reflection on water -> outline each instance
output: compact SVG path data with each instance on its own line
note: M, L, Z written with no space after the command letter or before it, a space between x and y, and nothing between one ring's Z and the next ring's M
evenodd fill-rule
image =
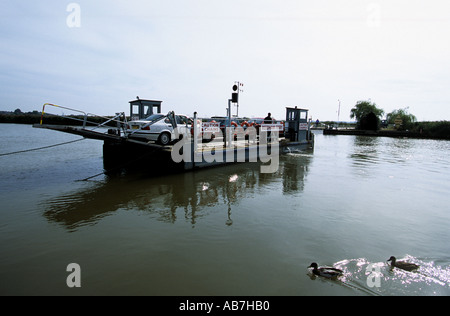
M108 178L103 182L95 182L87 189L70 193L55 197L42 203L45 209L44 215L48 220L59 223L66 227L69 231L73 231L82 226L95 224L102 218L120 209L135 209L157 215L159 220L170 223L175 223L179 215L179 210L183 210L185 219L189 219L194 226L199 219L208 214L203 211L204 207L210 207L220 204L226 205L228 212L227 225L232 225L232 205L238 203L244 197L248 197L273 182L282 180L283 194L291 194L303 190L309 164L313 156L306 154L290 154L280 158L280 167L277 173L269 174L261 174L258 164L238 164L203 170L154 178L143 178L136 175L131 175Z
M367 166L371 164L386 163L403 163L407 161L411 158L411 151L413 147L414 140L408 139L397 139L362 136L355 136L353 151L349 156L352 159L355 166Z
M378 147L380 143L380 138L376 137L356 136L354 139L354 152L349 156L354 159L356 164L360 162L364 164L364 163L369 162L377 162L379 155L378 151Z
M422 158L424 163L430 162L435 165L446 160L440 154L444 154L448 149L448 141L424 140L420 140L405 138L384 138L365 136L355 136L353 142L352 151L349 155L353 162L354 166L363 167L383 163L391 163L401 165L423 154ZM418 145L424 150L418 151ZM433 155L438 154L438 156Z

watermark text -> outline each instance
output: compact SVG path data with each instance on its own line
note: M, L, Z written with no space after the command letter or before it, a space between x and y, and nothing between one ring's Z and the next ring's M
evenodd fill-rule
M69 14L66 19L66 25L70 28L80 28L81 26L81 8L79 4L77 3L71 3L67 5L66 10Z
M80 288L81 286L81 268L79 264L75 263L71 263L67 266L66 271L68 272L72 272L67 276L66 283L69 288Z
M212 163L253 162L259 161L263 163L261 166L261 173L274 173L278 171L279 165L279 130L276 128L272 129L268 128L261 128L258 142L257 130L252 126L245 130L240 126L235 127L228 127L223 131L212 131L202 132L200 130L195 140L190 134L185 134L181 140L175 144L171 153L172 160L176 163L184 162L191 163ZM213 139L206 144L202 141L209 138Z

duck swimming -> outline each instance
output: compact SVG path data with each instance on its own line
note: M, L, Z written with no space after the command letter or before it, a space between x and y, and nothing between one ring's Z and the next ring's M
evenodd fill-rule
M313 262L308 268L313 268L312 272L313 272L314 275L316 275L328 278L336 278L341 275L342 275L343 271L335 268L329 267L321 267L319 268L317 263Z
M411 271L416 270L420 267L418 265L411 263L410 263L403 261L396 261L396 257L392 256L386 261L391 261L391 268L395 268L394 267L408 271Z

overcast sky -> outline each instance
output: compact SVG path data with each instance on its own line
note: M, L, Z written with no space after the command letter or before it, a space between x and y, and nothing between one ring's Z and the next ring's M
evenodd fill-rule
M202 116L224 115L234 82L239 81L244 84L240 99L239 115L262 117L270 112L278 119L285 117L285 106L297 106L309 109L313 120L337 120L339 99L341 103L340 121L348 121L351 108L360 100L370 100L387 112L405 107L420 120L450 120L450 2L446 0L381 0L377 1L357 0L175 0L119 1L87 0L83 1L45 0L36 1L0 0L0 110L39 111L44 103L49 102L98 114L107 115L129 110L128 101L136 98L163 100L163 113L171 110L189 115L196 111Z

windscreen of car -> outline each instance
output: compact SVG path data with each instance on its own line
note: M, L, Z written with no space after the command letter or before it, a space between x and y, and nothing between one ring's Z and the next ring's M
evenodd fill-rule
M182 116L176 115L176 118L177 124L188 124L189 122L188 118L186 116Z
M151 115L146 118L145 117L145 121L154 121L159 119L165 115L162 114L153 114Z

